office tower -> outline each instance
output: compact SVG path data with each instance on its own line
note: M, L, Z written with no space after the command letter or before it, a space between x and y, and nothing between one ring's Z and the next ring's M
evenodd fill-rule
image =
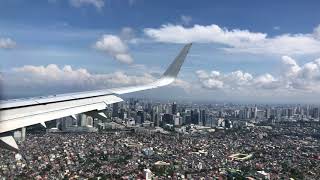
M80 114L80 126L84 127L88 125L87 118L88 117L84 114Z
M177 105L175 101L172 105L172 114L175 115L177 114Z
M240 111L241 110L234 110L232 114L232 117L237 118L239 117Z
M243 109L239 111L239 118L242 119L246 119L246 111Z
M124 108L122 108L120 109L119 118L123 120L126 118L127 118L126 112Z
M16 141L24 141L26 137L26 127L23 127L23 128L16 130L13 132L13 136Z
M245 107L244 112L244 116L245 118L243 119L247 119L251 118L251 113L249 108L247 107Z
M152 111L152 104L150 103L148 103L146 108L146 112L150 113L151 115Z
M155 126L160 126L160 116L159 109L160 109L158 105L157 105L153 107L152 114L152 123L153 121Z
M265 118L269 119L271 115L271 109L270 108L266 108L265 113Z
M139 121L138 124L141 124L145 122L145 112L141 110L140 109L137 113L137 117L141 118L140 119L140 123ZM136 123L137 125L137 122Z
M113 106L112 117L118 117L119 109L119 103L115 103L111 106Z
M307 106L305 110L305 114L307 118L310 116L310 106Z
M252 108L251 111L251 118L256 119L257 117L257 112L258 110L256 106Z
M203 108L203 110L201 110L200 115L201 122L204 127L206 124L206 112Z
M163 123L166 124L174 124L174 115L170 114L164 114L162 120Z
M93 118L90 116L88 116L87 119L87 125L85 126L92 127L93 127L94 123L93 122Z
M320 108L316 107L312 109L312 118L317 119L319 118L319 109Z
M266 111L261 110L257 110L257 113L256 118L262 120L260 119L264 119L266 117L265 112Z
M198 125L199 123L200 116L199 109L193 109L195 110L191 110L191 123L194 124Z
M177 115L173 115L174 123L174 125L178 126L182 125L182 117Z
M293 108L288 108L288 115L287 113L288 117L292 117L294 113L294 112Z

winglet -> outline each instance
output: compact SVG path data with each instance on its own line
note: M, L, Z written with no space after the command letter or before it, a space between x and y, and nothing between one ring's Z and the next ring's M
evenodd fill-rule
M163 75L162 77L169 77L176 78L185 59L192 45L192 43L188 43L190 44L186 44L175 59L170 65Z
M185 60L190 48L191 48L192 44L193 43L190 43L185 45L178 55L170 65L168 68L161 77L161 78L151 83L143 85L119 88L110 89L109 91L116 94L122 94L134 92L139 91L156 88L168 85L172 83L176 78L181 68L181 67Z

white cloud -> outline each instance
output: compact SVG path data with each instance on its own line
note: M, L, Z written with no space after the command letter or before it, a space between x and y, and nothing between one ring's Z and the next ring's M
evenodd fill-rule
M87 5L91 5L95 7L99 10L103 7L104 7L105 3L104 0L69 0L70 4L75 7L81 7Z
M288 54L311 54L320 53L320 26L314 29L313 33L307 34L284 34L272 37L268 37L267 33L256 32L252 32L248 30L232 29L222 28L214 24L205 26L201 25L195 25L189 28L178 25L167 24L169 25L163 25L159 28L148 28L144 29L144 33L153 40L161 42L176 43L185 43L189 42L206 43L214 43L223 45L228 47L223 47L221 48L229 52L264 54L281 54L279 55Z
M289 77L293 77L297 75L297 74L300 70L301 69L298 65L295 60L288 56L282 56L282 59L283 69L285 73L286 71L285 76Z
M286 56L284 56L283 58L282 56L283 62L283 64L288 66L288 68L284 68L283 72L285 77L287 77L288 84L289 84L291 88L298 89L307 90L316 92L320 91L320 59L315 59L314 61L308 62L304 64L301 66L298 65L294 59Z
M196 74L200 82L204 88L211 89L239 90L260 89L274 89L278 88L282 85L280 80L277 79L270 74L268 73L255 77L252 74L239 70L224 74L217 71L205 72L207 71L201 70L197 70Z
M189 25L191 23L192 19L192 17L190 16L185 15L181 15L180 18L183 25Z
M0 36L0 49L10 49L15 47L16 46L16 42L9 38L1 38Z
M88 87L95 89L95 88L99 88L114 87L124 85L129 85L144 84L149 83L155 80L153 76L147 73L139 76L130 76L124 72L118 71L113 73L107 74L94 74L90 73L87 69L82 68L74 69L69 65L60 68L59 65L52 64L45 66L36 66L28 65L21 67L13 69L15 71L9 75L3 77L4 87L9 86L17 88L22 86L25 87L30 87L34 88L39 87L49 87L70 88L74 87L77 89Z
M283 93L294 92L315 92L320 93L320 58L313 61L306 63L301 66L297 64L296 60L288 56L282 56L282 69L281 73L277 76L272 75L269 73L261 74L263 75L253 76L252 74L241 71L240 70L229 73L223 73L216 71L206 72L208 71L201 70L195 71L199 81L203 88L208 89L228 91L233 90L250 92L254 93L254 92L263 90L264 92L274 93L274 90L279 90Z
M269 90L267 89L273 90L281 87L284 86L283 82L277 79L270 74L268 73L261 75L254 78L251 85L256 88L259 89L264 89Z
M199 70L197 71L196 72L197 76L200 82L204 88L213 89L221 89L226 88L231 89L248 86L252 83L253 78L251 74L240 71L240 70L232 72L227 74L223 74L217 71L213 71L209 72L209 73L203 70Z
M121 40L118 36L112 35L103 35L95 44L95 48L102 51L106 52L117 60L123 63L130 64L134 63L133 62L133 60L131 56L128 52L128 48L124 41Z
M187 28L180 25L175 25L169 24L167 25L162 25L161 28L157 29L148 28L144 29L145 34L150 37L157 41L163 42L178 43L196 42L203 43L220 43L230 45L241 44L241 42L256 42L265 39L266 34L260 33L253 33L246 30L239 30L237 29L230 31L229 30L220 28L219 26L214 24L206 26L198 25L194 25L193 27Z

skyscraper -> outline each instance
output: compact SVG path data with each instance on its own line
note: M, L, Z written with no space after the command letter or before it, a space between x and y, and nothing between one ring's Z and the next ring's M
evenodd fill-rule
M206 124L206 118L207 120L206 116L206 112L203 108L203 110L201 110L200 115L200 119L203 126L207 125Z
M177 105L175 101L172 105L172 114L175 115L177 114Z
M136 122L136 124L142 123L141 124L145 122L145 112L141 110L137 112L137 116L140 122Z
M114 117L118 117L119 109L119 103L115 103L111 106L113 106L112 116Z
M191 123L194 124L198 125L199 124L200 116L199 109L193 109L195 110L191 110Z

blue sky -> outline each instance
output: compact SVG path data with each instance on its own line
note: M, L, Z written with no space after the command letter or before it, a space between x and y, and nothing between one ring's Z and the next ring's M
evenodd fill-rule
M45 95L51 93L61 93L102 88L110 86L122 86L148 82L158 77L186 42L195 42L176 84L166 88L141 94L166 98L170 97L160 92L168 89L172 90L171 98L215 100L233 102L314 102L319 93L318 89L320 73L320 64L317 60L320 56L319 1L313 1L259 1L194 1L176 0L178 1L114 0L1 0L0 5L0 43L2 98L10 98ZM114 84L114 78L120 82Z

